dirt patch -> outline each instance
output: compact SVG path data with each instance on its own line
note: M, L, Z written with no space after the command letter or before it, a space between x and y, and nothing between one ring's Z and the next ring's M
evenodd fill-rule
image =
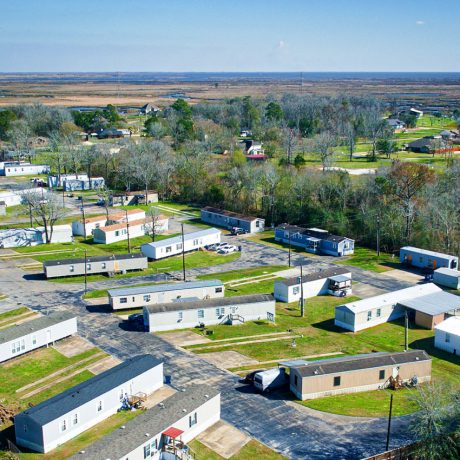
M94 305L109 305L109 301L108 297L97 297L99 298L84 299L87 304Z
M251 438L231 425L221 420L206 430L197 437L197 440L221 456L227 459L233 456L252 439Z
M385 293L385 291L368 284L364 283L356 283L358 284L353 284L352 289L352 295L359 297L363 299L379 295Z
M170 332L159 334L159 336L175 346L183 347L186 346L211 342L211 340L207 338L195 333L191 331L179 331L175 332Z
M117 365L121 363L121 361L113 356L109 356L109 357L97 362L90 365L87 368L89 371L96 375L100 374L105 371L116 366Z
M143 406L148 409L158 404L175 393L176 393L176 390L171 387L167 385L165 385L147 397L147 399L144 403Z
M95 346L86 340L79 336L72 336L62 340L54 344L55 349L66 357L70 358L91 349Z
M233 351L222 351L224 352L203 353L198 356L203 359L221 369L226 369L243 366L250 365L259 363L254 359L237 352Z
M410 282L416 284L420 282L424 281L424 276L419 273L414 272L406 270L395 269L383 273L381 274L389 277L394 278L398 280Z

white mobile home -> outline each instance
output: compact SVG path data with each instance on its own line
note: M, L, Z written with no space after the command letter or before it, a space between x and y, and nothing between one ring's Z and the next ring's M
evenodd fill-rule
M150 394L163 385L163 363L159 361L150 355L140 355L126 361L35 406L29 408L14 417L16 443L37 452L46 453L114 414L119 410L126 399L139 393Z
M25 162L4 162L0 168L0 174L8 177L15 176L37 175L42 174L48 174L50 171L50 166L45 164L32 164Z
M211 207L206 207L201 210L201 220L206 223L230 229L233 227L238 227L243 229L247 233L261 232L264 231L265 225L265 219L244 215L237 213Z
M328 294L340 297L344 297L351 294L352 290L352 275L349 269L338 267L329 270L325 270L305 275L302 278L302 285L301 287L300 276L289 278L288 279L275 281L274 286L274 296L276 300L289 303L300 300L302 291L304 299L322 295Z
M31 188L20 190L12 190L4 191L0 192L0 201L3 201L5 203L6 207L11 206L16 206L24 203L23 195L28 194L40 194L45 200L47 193L47 189L40 187Z
M40 245L46 243L45 231L44 227L38 227L34 228L17 228L6 230L0 230L0 248L9 248ZM53 232L51 239L51 243L68 243L73 241L72 232L70 225L54 225Z
M144 306L144 325L147 331L152 332L196 327L202 324L206 325L227 324L231 325L244 323L246 321L264 320L275 321L275 301L272 295L265 294L250 295L200 300L188 300Z
M53 175L49 175L47 179L48 183L48 187L52 188L53 187L64 187L64 185L65 181L70 180L88 180L88 177L86 173L81 173L77 174L67 174Z
M33 350L53 343L66 337L73 335L77 333L77 318L67 312L57 312L51 314L27 321L17 325L13 325L4 329L0 330L0 362L2 362L29 352Z
M441 267L445 267L451 269L458 269L458 257L450 255L418 248L409 246L400 248L400 262L410 267L425 268L433 269L434 270Z
M453 289L460 289L460 271L446 268L439 268L434 271L433 276L433 280L436 284L447 287Z
M435 347L454 354L460 354L460 316L451 316L439 324L435 328Z
M118 429L85 448L84 452L74 455L70 460L99 460L103 459L120 460L143 460L147 458L156 460L183 459L192 458L187 455L188 449L184 445L220 420L220 394L218 389L205 385L190 385L166 399L159 405L147 410L130 421L122 428L122 432Z
M202 299L219 298L224 296L224 284L218 280L206 280L202 281L198 281L178 283L160 284L153 284L149 286L130 287L108 290L109 302L113 310L139 308L149 304L166 303L182 298L193 298Z
M144 236L146 232L145 227L145 219L130 222L128 227L128 223L119 223L98 228L93 230L93 242L103 244L109 244L129 239L128 238L128 231L130 239L138 237Z
M190 233L184 235L184 250L182 246L182 235L151 243L143 244L141 247L141 252L150 259L155 259L155 260L191 251L200 249L206 246L218 243L221 241L221 232L215 228L211 228Z

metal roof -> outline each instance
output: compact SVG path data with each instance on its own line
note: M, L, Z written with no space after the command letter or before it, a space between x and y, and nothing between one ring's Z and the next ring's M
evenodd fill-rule
M250 222L256 220L263 220L265 219L253 216L251 216L245 215L230 211L220 209L208 206L200 210L202 211L209 212L211 213L229 217L236 218L240 220L244 220Z
M223 283L219 280L214 279L212 280L207 280L187 282L160 284L154 284L146 286L137 286L108 290L109 297L115 297L132 295L143 294L148 294L160 292L180 290L193 289L203 287L223 286Z
M217 298L186 302L173 302L148 305L144 307L148 312L150 314L198 309L213 308L246 304L266 302L271 301L275 301L274 297L270 294L252 294L254 295L249 295L230 297Z
M333 267L335 268L320 271L308 274L302 276L302 282L304 283L318 280L322 279L326 279L334 276L341 275L349 274L350 275L347 279L351 278L351 273L348 268L340 267ZM292 277L285 280L279 281L287 286L294 286L300 284L299 280L300 276Z
M62 416L120 385L149 370L163 363L151 355L146 354L137 356L127 360L116 366L51 398L37 405L27 409L15 417L24 416L29 417L38 424L42 426Z
M182 243L182 236L180 235L171 238L163 239L159 241L148 243L141 245L141 251L144 246L148 246L156 248L162 247L175 244ZM206 236L218 233L221 233L221 231L215 228L211 228L193 232L184 234L184 241L187 241Z
M393 353L378 353L361 356L355 356L339 358L326 362L321 360L309 362L310 363L295 368L302 377L312 377L320 375L336 374L345 372L389 366L397 365L419 361L427 361L432 360L424 350L413 350L412 351Z
M125 424L124 428L118 428L89 446L84 448L84 453L78 453L69 458L75 460L81 459L86 460L116 459L124 458L131 452L154 437L161 434L180 420L200 407L208 401L221 393L217 388L206 385L190 385L179 391L166 399L159 405L147 410Z
M445 267L442 267L435 270L434 273L445 275L453 277L460 278L460 271L454 269L450 269Z
M410 246L406 246L401 248L400 247L400 252L404 250L407 251L415 252L421 254L448 259L450 260L454 259L458 259L458 257L451 255L438 252L434 251L427 250Z
M341 310L346 309L355 314L366 311L370 309L382 307L388 305L395 305L407 299L411 299L423 296L429 294L443 292L439 287L432 283L428 283L426 284L418 285L403 289L356 301L341 305L335 308Z
M446 332L450 334L460 336L460 316L452 316L443 321L436 326L435 325L435 330Z
M100 262L112 260L117 260L140 259L145 259L147 257L140 253L134 254L115 254L111 255L87 257L86 260L87 263L96 262ZM43 266L48 267L46 266L69 265L81 263L85 263L85 258L73 258L69 259L65 259L49 260L43 262Z
M338 282L342 282L349 281L351 278L347 276L341 275L337 275L329 278L331 280Z
M453 310L460 309L460 296L455 295L444 291L429 294L411 299L405 299L398 302L399 305L433 316L448 312L448 311Z
M37 331L45 329L53 325L55 325L67 320L74 318L76 316L68 312L55 312L22 323L17 325L12 325L9 327L0 330L0 343L5 343Z

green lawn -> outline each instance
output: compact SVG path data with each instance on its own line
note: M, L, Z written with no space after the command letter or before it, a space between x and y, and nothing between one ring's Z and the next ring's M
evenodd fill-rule
M282 270L289 268L284 265L275 265L273 266L266 266L251 268L247 268L239 270L230 271L212 274L198 276L197 278L203 280L218 279L225 283L225 282L242 279L265 275Z
M264 244L288 251L289 251L289 244L275 241L275 234L274 230L265 230L264 232L260 232L245 238L248 240L255 242ZM316 255L305 252L303 249L293 245L291 245L291 254L300 253L306 256L317 257ZM288 262L288 254L286 254L286 265Z
M20 307L3 313L0 313L0 322L7 322L7 320L11 319L17 316L31 311L26 307Z
M337 260L338 264L358 267L367 270L379 273L390 270L399 266L399 258L393 258L391 254L381 252L378 258L376 251L366 248L355 246L354 255L342 257Z

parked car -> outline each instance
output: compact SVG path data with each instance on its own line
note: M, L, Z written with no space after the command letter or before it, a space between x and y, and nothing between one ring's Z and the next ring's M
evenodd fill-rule
M274 389L287 385L288 379L284 368L274 368L265 371L259 372L255 374L253 383L256 389L262 392L269 392Z
M244 383L250 384L254 382L255 375L260 372L263 372L263 369L258 369L260 370L256 370L249 373L244 377Z
M218 250L218 253L221 254L229 254L234 252L238 250L237 246L229 245Z
M246 232L243 228L239 227L232 227L231 230L231 234L236 236L237 235L245 234Z
M129 322L138 323L143 323L143 314L141 313L136 313L128 316L128 320Z

